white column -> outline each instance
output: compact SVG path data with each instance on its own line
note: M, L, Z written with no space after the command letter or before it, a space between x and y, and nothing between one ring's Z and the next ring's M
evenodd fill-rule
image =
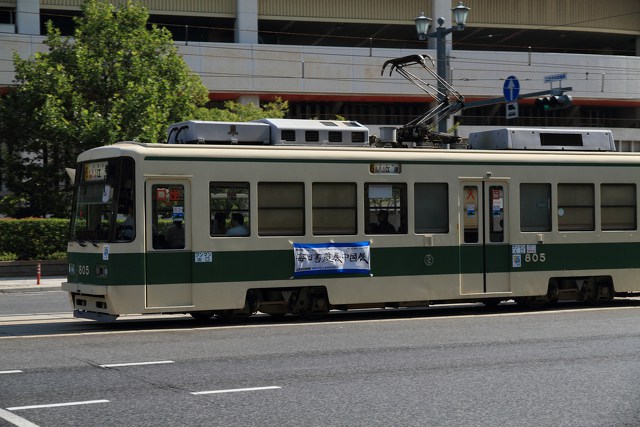
M235 34L235 42L237 43L258 44L258 0L236 0L236 11Z
M237 100L238 103L246 105L252 103L256 106L260 106L260 99L258 95L241 95Z
M16 33L30 35L40 35L40 18L39 11L40 13L39 0L17 0L16 9Z
M445 20L444 27L448 28L452 26L451 0L433 0L431 15L426 15L432 18L431 25L428 32L433 32L439 26L438 22L438 18L443 17ZM436 38L429 38L429 49L436 49ZM451 35L447 36L448 41L446 51L448 56L451 49L450 39Z
M438 20L440 17L444 18L444 22L443 27L449 28L455 25L452 21L452 0L433 0L432 7L432 21L430 31L431 32L435 31L439 26ZM448 82L449 80L449 63L448 58L450 57L451 53L452 40L453 34L446 35L445 51L445 55L447 59L445 69ZM446 129L448 130L453 126L454 120L454 116L448 116L446 123ZM436 49L437 38L429 38L429 49Z

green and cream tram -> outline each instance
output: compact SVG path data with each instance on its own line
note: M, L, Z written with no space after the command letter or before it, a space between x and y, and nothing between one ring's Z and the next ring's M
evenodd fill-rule
M121 143L89 150L79 156L68 254L69 274L63 289L69 293L76 317L109 320L131 313L189 313L199 319L215 316L235 321L258 311L276 316L292 313L315 319L333 309L416 306L455 301L494 304L511 299L530 306L548 304L560 299L578 299L593 303L640 292L640 238L637 209L640 155L613 152L613 140L609 131L507 129L470 135L471 149L377 148L369 145L368 129L354 121L266 120L251 123L187 122L171 126L168 144Z

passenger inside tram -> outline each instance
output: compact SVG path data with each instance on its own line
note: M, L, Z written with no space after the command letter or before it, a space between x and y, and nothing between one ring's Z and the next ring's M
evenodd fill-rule
M215 212L212 224L212 235L222 235L226 234L227 229L226 227L227 213L223 212Z
M171 249L183 249L185 246L185 232L183 224L183 214L174 213L172 218L173 224L166 229L165 236L165 242L166 248Z
M394 226L390 223L388 219L389 215L387 210L380 210L377 214L378 223L373 225L372 230L373 234L395 234L396 230Z
M249 231L244 224L244 216L240 213L236 212L231 215L231 222L230 220L231 227L227 230L226 235L231 236L249 236Z

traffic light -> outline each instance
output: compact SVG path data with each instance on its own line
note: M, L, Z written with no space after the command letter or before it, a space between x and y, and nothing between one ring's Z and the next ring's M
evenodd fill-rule
M569 95L554 95L552 96L547 96L536 99L535 103L536 107L540 108L546 112L547 111L562 109L570 107L572 104L572 97Z

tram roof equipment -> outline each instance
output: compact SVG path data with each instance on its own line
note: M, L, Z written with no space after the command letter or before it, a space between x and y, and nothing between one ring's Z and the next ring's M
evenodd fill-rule
M520 150L587 151L616 151L614 139L611 130L575 129L551 129L529 128L503 128L499 129L469 133L469 145L472 149L495 150Z
M328 120L270 119L260 119L250 122L185 121L171 125L168 130L168 144L202 144L225 145L229 144L248 145L307 145L338 146L369 146L369 129L356 121Z

